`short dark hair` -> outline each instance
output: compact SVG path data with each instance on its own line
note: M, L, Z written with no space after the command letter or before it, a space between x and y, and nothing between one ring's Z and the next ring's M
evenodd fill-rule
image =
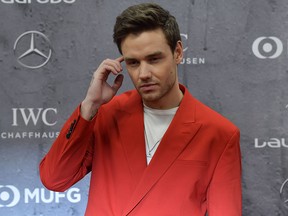
M154 30L160 28L163 32L173 54L177 44L177 43L181 38L178 24L174 16L171 15L170 12L164 9L160 6L154 3L141 3L143 4L134 5L129 7L125 10L116 18L116 22L114 26L114 32L113 37L114 41L117 45L119 51L122 55L121 45L122 41L130 34L137 34L141 33L145 31Z

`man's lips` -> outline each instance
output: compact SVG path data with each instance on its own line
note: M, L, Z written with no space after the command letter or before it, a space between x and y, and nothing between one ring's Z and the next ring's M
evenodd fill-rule
M146 83L148 84L144 84L140 85L140 88L138 88L142 91L149 91L154 90L157 85L154 83Z

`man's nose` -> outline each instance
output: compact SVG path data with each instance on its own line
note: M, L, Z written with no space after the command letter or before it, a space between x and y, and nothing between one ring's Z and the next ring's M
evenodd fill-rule
M141 63L139 67L139 78L142 79L150 79L152 75L151 71L151 67L146 63Z

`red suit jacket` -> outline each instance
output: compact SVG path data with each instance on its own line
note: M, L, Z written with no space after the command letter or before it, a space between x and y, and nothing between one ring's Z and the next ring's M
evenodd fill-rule
M239 141L239 129L229 121L194 98L185 87L180 86L184 96L176 114L165 134L153 158L148 166L146 162L144 131L143 108L141 98L135 90L129 91L119 96L114 97L109 103L101 106L96 117L90 122L83 119L80 115L80 108L77 108L61 130L60 134L47 154L40 163L40 176L43 183L48 189L56 191L64 191L85 176L88 172L92 171L87 208L85 215L92 216L204 216L207 211L210 216L241 216L241 161Z

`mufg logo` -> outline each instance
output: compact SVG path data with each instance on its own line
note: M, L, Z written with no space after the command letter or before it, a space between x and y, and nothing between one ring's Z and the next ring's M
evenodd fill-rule
M19 190L15 187L11 185L5 185L7 186L0 185L0 208L3 207L12 207L18 204L20 200L20 194Z
M258 58L261 59L275 59L281 55L283 51L283 44L281 40L279 38L271 36L272 37L259 37L253 42L252 47L253 54Z
M12 185L0 185L0 208L6 207L5 208L13 207L20 203L30 204L31 203L59 203L63 200L67 200L71 203L77 203L81 201L81 197L80 190L79 188L71 188L69 189L65 192L57 192L49 191L44 188L37 188L33 189L25 188L21 192L19 189Z

